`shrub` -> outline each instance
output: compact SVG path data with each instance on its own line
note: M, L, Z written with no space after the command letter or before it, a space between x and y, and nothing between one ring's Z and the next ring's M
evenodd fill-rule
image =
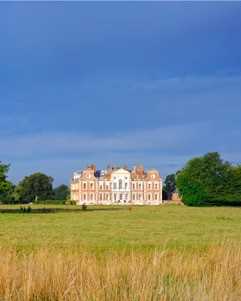
M26 206L28 207L22 206L20 206L20 212L23 213L31 213L32 209L31 206Z
M84 202L84 204L82 204L82 210L85 210L83 211L87 210L87 206Z

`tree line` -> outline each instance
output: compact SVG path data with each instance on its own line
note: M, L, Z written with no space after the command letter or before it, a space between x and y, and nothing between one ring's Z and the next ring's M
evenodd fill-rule
M167 195L169 195L174 192L178 192L181 197L183 202L187 205L193 206L210 205L220 206L219 205L241 206L241 165L234 165L227 161L222 160L218 152L212 152L199 157L194 158L188 161L185 166L174 174L167 176L165 182L164 189Z
M8 180L7 176L10 166L6 164L0 163L0 203L16 203L45 202L47 201L63 203L68 199L70 194L68 186L63 184L53 189L53 178L42 173L38 172L33 174L29 176L24 177L16 186Z
M199 157L196 157L188 161L185 166L174 174L170 174L165 178L164 187L164 199L170 199L173 192L177 192L181 197L183 202L187 205L195 206L206 205L241 205L241 165L235 165L221 159L220 154L216 152L212 152ZM62 185L53 189L53 178L41 173L35 173L26 177L15 186L7 179L7 175L10 166L0 162L0 202L5 203L18 203L39 202L49 200L53 200L62 202L68 199L70 194L68 186Z

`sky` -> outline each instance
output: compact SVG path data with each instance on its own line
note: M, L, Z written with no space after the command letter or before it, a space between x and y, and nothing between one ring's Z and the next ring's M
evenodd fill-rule
M69 183L73 171L83 169L88 163L96 163L98 168L103 168L110 164L131 166L142 163L147 168L157 168L163 177L182 168L189 159L213 151L218 151L224 159L236 164L241 162L241 2L89 2L0 2L0 161L11 164L8 178L16 183L24 177L38 171L51 175L55 180L54 185Z

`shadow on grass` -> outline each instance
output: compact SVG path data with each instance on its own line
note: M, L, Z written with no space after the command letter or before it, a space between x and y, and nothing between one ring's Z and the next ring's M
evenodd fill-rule
M10 208L0 209L0 213L19 213L23 214L42 213L49 213L68 212L82 212L101 211L116 211L118 210L129 209L125 206L122 206L118 207L102 207L104 208L99 207L93 208L95 207L88 208L84 210L80 207L81 208L56 208L58 207L46 208L48 207L38 208L26 207L26 210L24 210L20 207L21 208Z
M186 203L187 206L192 207L241 207L241 200L239 201L223 201L217 202L219 201L207 202L191 203L190 204Z

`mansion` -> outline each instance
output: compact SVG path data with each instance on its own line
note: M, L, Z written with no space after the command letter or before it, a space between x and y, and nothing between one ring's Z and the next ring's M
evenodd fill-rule
M162 203L162 180L159 173L156 169L152 169L145 171L143 166L135 166L131 171L126 167L121 168L119 167L109 167L104 170L96 170L96 165L89 165L84 170L74 173L71 182L71 199L75 201L78 205L85 204L117 204L158 205Z

